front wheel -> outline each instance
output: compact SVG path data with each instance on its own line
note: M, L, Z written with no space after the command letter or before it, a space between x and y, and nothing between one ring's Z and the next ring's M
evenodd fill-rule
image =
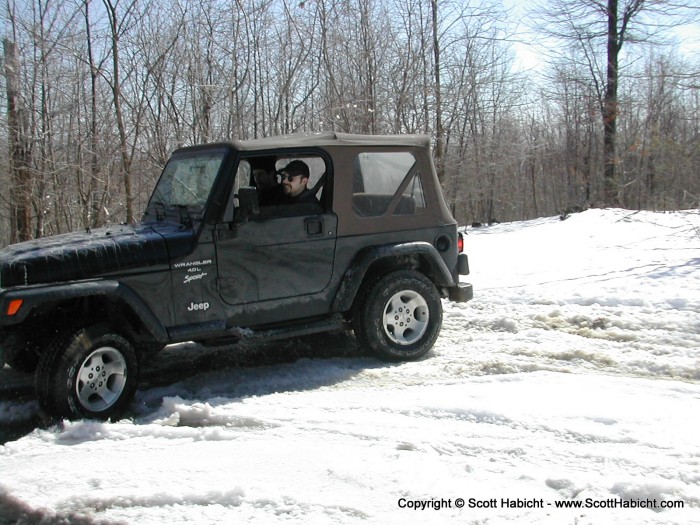
M378 357L391 361L415 360L425 355L433 346L439 334L442 321L442 304L437 290L433 283L421 273L411 270L399 270L384 276L368 289L363 291L366 295L362 298L354 315L354 328L357 339L362 344L372 349Z
M71 419L87 418L104 420L117 417L129 404L135 392L138 379L138 361L132 345L128 340L103 325L94 325L75 331L69 332L55 341L41 358L35 376L37 396L41 407L49 415Z

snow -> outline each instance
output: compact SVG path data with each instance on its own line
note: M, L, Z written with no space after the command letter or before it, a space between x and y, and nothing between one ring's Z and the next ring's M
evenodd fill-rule
M258 347L206 350L191 344L168 348L145 375L129 418L118 423L68 422L44 428L36 425L37 403L26 395L0 401L0 425L15 428L30 424L33 431L0 447L0 523L229 523L238 522L326 524L372 523L585 524L700 524L700 441L696 435L700 401L700 212L691 211L668 213L589 210L562 221L557 217L466 230L475 300L462 304L445 302L442 333L430 355L417 363L383 364L357 348L349 335L331 334ZM12 370L4 369L1 381L18 381ZM557 508L573 501L596 508Z

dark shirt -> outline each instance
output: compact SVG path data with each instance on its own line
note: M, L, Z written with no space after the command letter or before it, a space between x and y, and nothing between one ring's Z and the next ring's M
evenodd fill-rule
M296 197L292 197L284 194L282 204L313 204L320 205L319 201L311 190L306 189Z
M281 184L272 188L264 190L259 190L258 194L259 204L261 206L273 206L282 204L284 202L286 195L285 197Z

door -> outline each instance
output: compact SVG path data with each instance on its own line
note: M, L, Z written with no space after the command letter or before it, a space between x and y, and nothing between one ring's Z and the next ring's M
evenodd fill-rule
M331 213L314 213L300 215L260 217L235 225L225 236L220 236L216 243L216 251L219 292L223 301L230 305L242 305L252 303L307 296L323 291L329 284L333 269L337 223L337 217Z
M321 151L296 151L292 154L267 152L244 153L237 167L232 190L221 224L216 233L217 288L223 303L227 305L228 321L233 326L271 323L315 315L325 308L323 291L329 286L332 277L337 233L337 216L330 211L330 196L326 182L331 167L329 158ZM316 196L315 202L295 202L278 196L291 188L289 177L283 179L282 174L289 175L291 163L305 164L308 169L304 176L292 175L292 179L306 184L306 188ZM250 214L241 209L238 195L240 187L257 186L259 212ZM262 183L260 170L272 174L273 178Z

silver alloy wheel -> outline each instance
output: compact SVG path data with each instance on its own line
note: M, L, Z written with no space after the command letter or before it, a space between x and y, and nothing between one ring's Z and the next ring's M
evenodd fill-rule
M91 352L82 364L78 372L75 388L78 399L82 406L91 411L96 412L105 410L114 404L120 397L126 385L127 364L121 352L113 347L100 347Z
M390 340L399 345L410 345L419 340L427 330L429 318L429 308L425 299L417 292L410 290L404 290L393 295L385 305L383 324L386 333Z

